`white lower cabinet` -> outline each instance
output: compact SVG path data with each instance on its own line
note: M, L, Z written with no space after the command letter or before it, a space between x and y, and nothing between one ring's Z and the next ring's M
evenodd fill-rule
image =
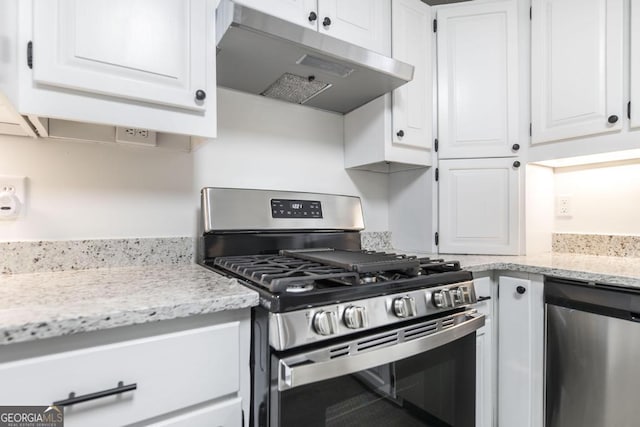
M532 274L508 272L508 275L498 273L498 398L498 426L507 427L543 427L543 403L544 323L543 276Z
M241 398L235 398L216 404L209 405L201 409L194 410L160 422L152 424L156 427L208 427L212 426L217 427L229 427L242 425L241 410Z
M0 401L4 405L48 405L62 400L94 393L134 385L135 389L64 406L65 426L101 426L128 425L134 423L168 426L210 426L241 427L243 402L248 405L248 382L249 310L232 318L213 318L213 324L180 329L131 338L130 334L119 341L117 331L104 331L32 343L12 345L12 360L7 360L7 353L0 357ZM127 331L145 330L148 325L128 327ZM48 349L66 349L70 347L74 349L55 353ZM39 346L40 350L33 353L32 345ZM25 353L21 356L20 348L25 348ZM83 346L83 340L92 345ZM151 325L157 329L163 325ZM107 334L109 339L101 340Z
M494 344L493 300L492 293L493 288L491 275L484 275L481 277L474 276L474 284L477 296L482 301L477 303L475 307L479 312L485 315L485 325L476 332L476 427L492 427L494 416L495 374L494 361L495 357Z

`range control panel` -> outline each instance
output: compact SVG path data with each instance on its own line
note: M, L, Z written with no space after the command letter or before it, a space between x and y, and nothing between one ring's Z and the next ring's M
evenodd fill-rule
M323 218L321 201L301 200L279 199L271 199L271 210L272 218Z

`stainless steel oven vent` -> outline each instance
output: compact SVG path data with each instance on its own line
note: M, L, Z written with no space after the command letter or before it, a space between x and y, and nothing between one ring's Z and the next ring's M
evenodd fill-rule
M314 76L305 77L289 73L285 73L274 82L265 90L260 94L264 96L299 104L303 104L325 90L331 87L331 84L316 80Z
M354 69L346 65L331 61L315 56L305 54L301 59L297 61L297 64L313 67L326 72L340 77L345 78L351 74L354 70Z

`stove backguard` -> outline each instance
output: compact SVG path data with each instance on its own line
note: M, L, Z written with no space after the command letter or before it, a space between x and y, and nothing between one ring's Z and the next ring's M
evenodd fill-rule
M202 247L203 261L206 263L219 256L259 255L264 254L276 254L283 249L330 248L349 250L361 250L360 232L356 231L314 232L310 231L301 232L274 232L252 233L213 233L205 234L202 238Z

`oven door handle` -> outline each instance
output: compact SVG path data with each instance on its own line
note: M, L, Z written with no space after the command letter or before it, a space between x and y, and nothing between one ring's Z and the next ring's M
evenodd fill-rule
M279 359L278 390L283 391L304 385L357 372L410 357L447 344L474 332L485 324L485 316L473 310L458 314L465 316L465 320L448 328L420 338L393 344L374 350L366 351L361 353L318 362L305 363L298 365L291 366L287 363L287 359ZM296 356L294 360L304 359L304 355Z

